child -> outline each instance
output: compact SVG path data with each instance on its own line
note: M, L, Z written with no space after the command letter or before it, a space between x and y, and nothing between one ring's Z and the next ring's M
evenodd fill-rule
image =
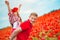
M15 40L27 40L29 36L30 32L32 28L32 25L35 21L38 16L36 13L31 13L31 15L30 15L28 20L22 23L21 24L12 34L10 38L10 40L13 40L14 37L17 36L17 39Z
M8 8L9 14L8 13L10 24L11 24L13 28L14 25L13 24L17 22L22 22L21 17L20 17L18 12L19 12L20 9L18 9L22 6L21 5L20 3L19 8L15 7L12 9L11 10L10 5L8 1L5 1L6 4Z
M9 14L8 13L10 23L13 28L12 32L17 28L22 21L21 16L20 18L19 13L20 9L19 9L20 7L21 9L21 4L19 5L19 8L18 8L16 7L15 7L12 9L11 10L10 5L8 1L5 1L6 4L8 8Z

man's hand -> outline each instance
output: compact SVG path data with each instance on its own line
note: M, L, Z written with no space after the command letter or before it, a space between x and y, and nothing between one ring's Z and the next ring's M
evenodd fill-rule
M7 1L4 2L6 3L4 4L9 5L9 2Z

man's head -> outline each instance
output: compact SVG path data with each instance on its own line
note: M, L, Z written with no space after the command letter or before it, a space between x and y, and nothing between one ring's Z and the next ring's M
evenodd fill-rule
M30 14L29 19L31 23L35 22L36 18L38 17L37 13L34 13L34 12Z

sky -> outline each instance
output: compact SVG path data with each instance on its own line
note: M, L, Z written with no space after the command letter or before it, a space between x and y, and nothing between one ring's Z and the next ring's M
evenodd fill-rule
M36 12L39 16L41 16L47 13L53 11L51 10L55 10L60 9L60 0L6 0L9 1L11 9L14 7L18 7L20 3L21 4L22 4L21 10L20 10L19 14L24 22L26 20L30 17L29 16L32 12ZM5 0L0 0L0 29L1 29L10 25L9 20L8 14L8 10L6 4L5 5Z

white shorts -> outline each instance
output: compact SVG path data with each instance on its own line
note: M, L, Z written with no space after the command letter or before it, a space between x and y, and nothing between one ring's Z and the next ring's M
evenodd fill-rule
M19 22L15 21L17 22L14 22L13 27L15 30L18 26L19 28Z

